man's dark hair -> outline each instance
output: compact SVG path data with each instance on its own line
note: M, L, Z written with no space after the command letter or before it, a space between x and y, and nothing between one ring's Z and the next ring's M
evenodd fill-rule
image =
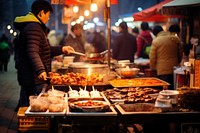
M163 31L163 29L160 25L156 25L153 29L153 31L152 31L155 36L157 36L158 33L162 31Z
M84 27L80 24L76 24L71 27L71 31L74 31L76 29L82 29Z
M133 33L135 33L139 34L139 29L136 27L135 26L132 30Z
M149 30L150 28L149 29L149 24L146 22L142 22L141 24L141 28L144 32L144 30Z
M169 29L170 32L174 32L178 34L180 33L180 29L179 25L175 24L174 24L170 26Z
M122 22L119 24L119 28L120 26L123 31L128 31L128 27L126 22Z
M31 8L31 12L35 15L37 16L40 11L44 10L44 13L49 12L47 11L53 12L53 9L51 5L48 1L44 0L35 0L32 5Z

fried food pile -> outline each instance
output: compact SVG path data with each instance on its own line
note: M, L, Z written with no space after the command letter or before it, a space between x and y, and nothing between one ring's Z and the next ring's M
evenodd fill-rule
M181 108L188 109L196 111L200 111L200 89L198 88L191 88L187 87L189 88L185 87L187 88L182 87L184 88L179 88L178 91L180 92L179 99L179 104Z
M94 84L99 82L103 82L103 79L104 75L100 74L97 73L88 75L80 73L73 73L73 72L62 75L61 75L58 73L56 73L50 72L49 75L51 79L51 83L55 85L60 85L64 84L67 85L65 84L72 85L80 85L84 86L89 85L94 85Z

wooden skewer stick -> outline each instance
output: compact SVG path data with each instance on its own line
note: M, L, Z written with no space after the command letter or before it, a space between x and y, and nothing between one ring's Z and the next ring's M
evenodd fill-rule
M92 88L94 92L95 90L94 86L93 85Z
M52 91L54 91L54 86L52 84Z
M71 86L68 86L70 90L71 92L72 90Z

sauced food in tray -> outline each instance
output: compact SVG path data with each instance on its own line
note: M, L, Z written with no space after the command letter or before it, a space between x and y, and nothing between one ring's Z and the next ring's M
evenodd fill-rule
M115 102L119 100L122 100L126 103L131 103L146 102L151 103L155 102L156 98L157 97L151 97L150 94L155 94L159 93L159 91L155 89L151 88L143 88L135 87L137 88L130 87L132 88L124 88L120 89L116 88L112 89L108 89L102 93L106 96L107 100L108 98L111 102Z
M162 86L169 85L168 83L157 78L135 78L131 79L115 79L108 82L114 87L138 87L153 86Z
M89 100L85 101L78 101L73 103L74 105L81 106L86 106L91 107L94 106L92 107L98 106L102 106L105 104L101 101L96 101Z
M82 100L84 101L80 101L70 102L70 108L75 109L79 109L84 112L97 112L102 111L106 109L108 109L109 106L107 102L103 101L93 100Z

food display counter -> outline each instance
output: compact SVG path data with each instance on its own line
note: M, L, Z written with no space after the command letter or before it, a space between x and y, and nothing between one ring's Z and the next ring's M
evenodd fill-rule
M119 132L119 125L125 126L136 123L142 124L155 123L194 123L200 123L200 112L189 109L190 110L185 110L176 104L174 104L167 110L163 110L163 108L155 107L156 99L162 90L166 88L169 84L163 81L156 78L133 78L129 79L115 79L109 80L109 88L100 89L95 85L81 86L81 84L76 86L73 84L67 84L53 85L55 88L46 94L40 95L40 97L44 97L51 96L50 101L54 103L58 102L61 100L52 97L57 96L61 96L64 102L63 106L63 110L59 111L50 111L47 108L44 112L36 111L32 111L30 105L25 112L25 116L32 116L30 117L39 116L49 116L55 120L53 126L57 127L59 132L65 128L69 131L73 131L86 126L93 130L93 127L98 127L94 129L95 130L102 130L102 132ZM51 77L51 79L62 79L61 75L57 76L53 75L56 77ZM81 81L82 77L78 80L71 81L72 83L75 81L81 83L86 83ZM99 93L99 95L94 94L97 97L93 97L92 92ZM64 75L65 81L69 80ZM64 87L58 90L56 89L61 87ZM35 97L36 101L40 98L36 98ZM134 109L141 109L139 111ZM81 92L85 92L82 95ZM64 90L62 92L59 90ZM159 89L156 87L160 87ZM74 75L77 76L81 75Z

